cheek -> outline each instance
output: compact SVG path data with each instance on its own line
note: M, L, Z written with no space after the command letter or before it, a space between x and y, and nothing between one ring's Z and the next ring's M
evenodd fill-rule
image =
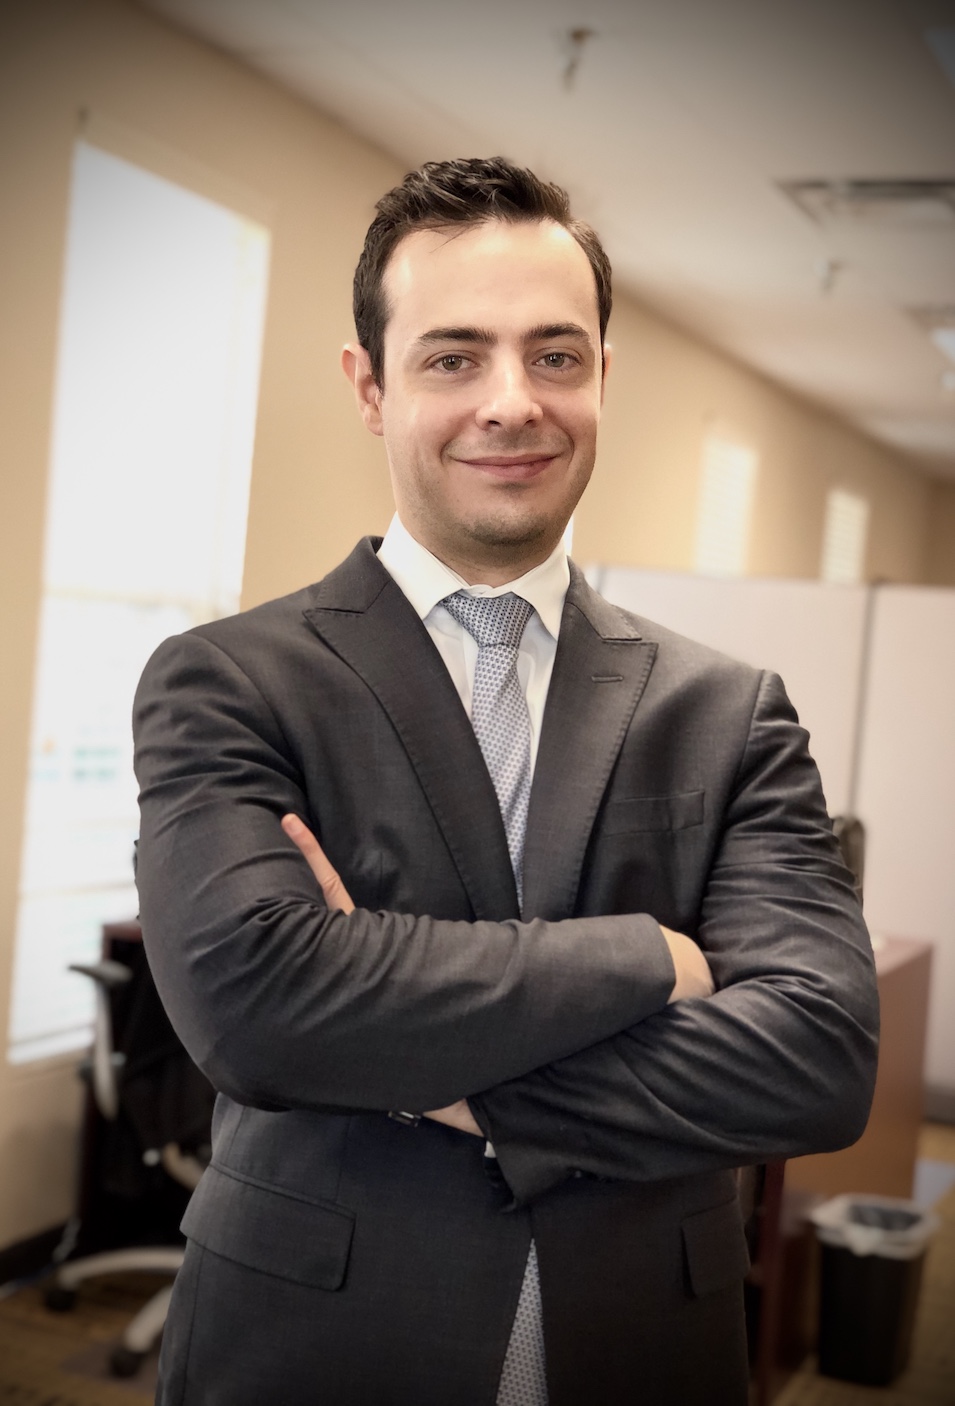
M563 430L573 442L576 453L586 453L591 451L596 441L599 418L598 405L589 396L585 402L566 411L561 421Z
M382 417L383 435L390 462L403 473L414 473L416 463L423 457L422 452L424 448L418 414L413 404L406 402L388 404L386 399Z
M410 407L404 425L404 433L411 454L420 461L433 461L462 434L462 416L451 402L451 396L432 399L423 397Z

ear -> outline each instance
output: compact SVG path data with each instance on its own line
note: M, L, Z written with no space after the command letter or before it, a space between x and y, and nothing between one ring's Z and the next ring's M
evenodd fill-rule
M604 343L602 351L602 367L600 401L601 407L603 406L607 379L612 361L612 349L609 343Z
M343 348L341 361L344 373L353 386L359 411L366 428L372 433L379 436L383 435L381 409L382 392L373 375L368 352L359 343L350 343Z

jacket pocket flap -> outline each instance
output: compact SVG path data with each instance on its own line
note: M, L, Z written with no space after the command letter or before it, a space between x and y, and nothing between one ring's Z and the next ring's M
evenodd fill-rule
M298 1283L329 1290L339 1289L344 1279L354 1226L354 1215L343 1208L328 1203L308 1200L276 1189L255 1185L210 1165L188 1206L180 1228L187 1237L213 1252L247 1267Z
M739 1282L747 1272L750 1264L738 1199L729 1201L695 1214L685 1219L682 1224L685 1253L690 1285L694 1295L700 1297Z
M606 835L652 831L675 831L702 824L704 817L704 790L697 790L668 796L620 798L608 801L603 816L602 833Z

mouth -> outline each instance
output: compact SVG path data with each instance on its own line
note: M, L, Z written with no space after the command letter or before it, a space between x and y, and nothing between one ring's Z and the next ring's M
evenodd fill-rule
M457 462L495 478L518 482L531 480L546 470L559 456L555 453L543 453L537 452L514 455L496 455L468 457L460 457Z

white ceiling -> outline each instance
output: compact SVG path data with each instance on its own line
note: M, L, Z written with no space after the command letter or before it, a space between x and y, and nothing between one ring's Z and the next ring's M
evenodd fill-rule
M955 303L955 220L919 224L815 223L779 190L777 182L818 179L955 179L955 0L460 0L143 0L149 8L226 50L308 99L409 166L451 156L505 153L569 188L576 213L596 224L610 254L619 286L756 369L832 410L936 473L955 478L955 387L942 387L948 362L907 310ZM929 30L950 30L950 76L923 36ZM572 83L565 83L572 29L590 28ZM821 273L829 259L836 262L828 293Z

